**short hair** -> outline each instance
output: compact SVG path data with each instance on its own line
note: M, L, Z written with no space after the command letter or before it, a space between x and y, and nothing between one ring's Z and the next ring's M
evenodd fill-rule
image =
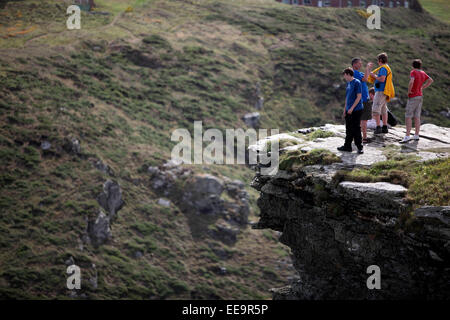
M422 65L422 61L420 59L416 59L414 60L413 60L412 64L413 68L415 68L420 69Z
M380 53L377 57L378 61L382 62L383 63L387 63L388 59L388 57L386 53Z
M362 60L358 57L356 57L352 59L351 63L352 67L356 62Z
M354 74L354 72L352 68L350 67L348 67L344 69L342 73L343 74L347 74L351 76L355 75Z
M375 91L374 87L371 87L368 92L370 93L368 94L372 93L371 94L375 95Z

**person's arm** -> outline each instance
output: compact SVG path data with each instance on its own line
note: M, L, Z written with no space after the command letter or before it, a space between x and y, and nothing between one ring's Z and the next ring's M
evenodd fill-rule
M368 80L368 78L370 74L370 69L371 65L370 67L368 63L365 70L364 76L362 80L362 81L367 82Z
M422 87L422 90L430 86L434 81L430 76L425 82Z
M415 78L413 77L411 77L410 80L408 87L408 94L412 94L412 89L414 82Z
M353 110L359 102L361 99L362 95L361 93L357 93L357 97L354 103L351 108L347 111L348 114L352 114Z
M381 68L378 74L380 75L378 76L375 74L371 72L370 75L380 82L384 82L385 81L387 76L387 72L386 68Z
M370 75L376 79L377 80L381 82L384 82L386 78L386 76L384 75L378 76L375 74L371 72Z

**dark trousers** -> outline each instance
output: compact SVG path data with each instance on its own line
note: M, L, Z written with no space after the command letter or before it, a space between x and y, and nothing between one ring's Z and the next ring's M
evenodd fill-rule
M354 111L350 114L346 114L345 118L346 126L346 134L344 147L351 148L352 141L354 140L355 144L359 150L360 149L362 148L362 140L360 124L360 120L363 110Z

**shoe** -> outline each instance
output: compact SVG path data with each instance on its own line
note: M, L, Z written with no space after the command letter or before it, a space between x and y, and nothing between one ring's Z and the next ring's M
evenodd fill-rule
M374 134L381 134L382 133L382 129L381 126L377 126L375 130Z
M382 129L382 133L388 133L388 127L387 126L383 126Z
M419 135L414 135L413 138L413 140L419 140Z
M358 154L363 154L364 153L363 148L358 148L357 151Z
M401 143L405 143L411 140L412 140L410 136L406 136L403 138L404 139L399 142Z
M342 151L348 152L352 152L352 148L350 146L350 148L343 146L339 147L337 147L337 150Z

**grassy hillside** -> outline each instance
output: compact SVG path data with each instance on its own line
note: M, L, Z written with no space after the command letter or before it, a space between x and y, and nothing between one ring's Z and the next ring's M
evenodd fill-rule
M95 264L99 274L98 289L87 287L83 292L91 298L269 298L268 288L282 285L291 271L280 266L280 260L289 258L287 249L277 242L275 234L247 229L233 247L209 238L198 241L192 237L186 216L176 207L165 208L157 203L158 197L149 186L145 166L161 164L170 157L172 131L178 127L192 129L194 120L202 120L205 128L245 128L241 116L253 110L256 83L260 83L265 102L261 115L261 127L293 130L299 127L339 121L344 93L340 71L357 55L372 62L380 51L388 52L399 99L405 101L411 59L421 56L426 71L436 80L425 97L426 121L449 126L450 120L438 113L448 108L450 34L446 25L427 14L419 14L406 9L382 9L382 30L367 30L364 18L354 9L296 8L271 1L97 1L97 10L110 15L82 13L82 30L65 29L65 1L10 1L0 13L0 169L0 249L0 297L67 297L65 262L71 255L89 277L93 271L90 265ZM113 226L113 242L97 249L87 245L80 251L80 236L86 226L85 218L98 207L95 199L107 177L91 165L96 158L111 166L123 190L125 204ZM194 166L194 170L225 175L249 183L253 172L242 166ZM83 156L76 156L60 150L65 140L72 137L80 140ZM255 193L247 186L252 198L251 220L256 220ZM135 259L132 254L138 249L144 252L143 259ZM49 141L52 146L48 151L40 147L42 141ZM217 255L217 249L230 253L225 260ZM230 271L225 275L216 274L221 265ZM402 119L403 108L393 107L393 111Z
M420 0L420 2L423 8L441 20L447 23L447 24L450 23L450 2L446 0Z

